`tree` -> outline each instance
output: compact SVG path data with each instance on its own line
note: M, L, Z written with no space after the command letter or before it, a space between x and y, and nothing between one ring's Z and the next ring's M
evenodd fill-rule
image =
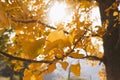
M98 4L94 2L96 1L88 0L72 0L70 1L66 0L64 1L68 4L73 6L71 7L73 12L72 21L67 23L67 26L63 23L58 25L56 29L54 26L50 26L48 22L46 21L48 20L46 15L49 8L54 1L49 0L47 3L45 0L34 1L30 1L9 0L5 1L0 1L0 53L0 57L1 63L6 63L9 68L10 68L11 74L11 80L13 80L13 75L18 74L19 74L20 78L20 80L39 80L37 79L43 80L42 76L55 70L56 66L56 63L60 63L65 71L69 65L68 61L67 63L65 58L69 57L77 59L82 59L86 58L92 60L97 60L104 63L106 68L107 80L120 80L120 76L119 71L120 73L119 54L119 49L120 45L119 38L119 13L118 9L119 1L111 0L95 0L97 1L100 8L101 18L103 24L102 27L98 26L96 26L98 30L94 31L93 26L92 28L92 23L90 20L90 11ZM99 46L101 45L94 45L91 41L92 38L99 40L103 40L104 52L103 57L101 51L99 51ZM80 65L79 63L75 65L71 64L70 63L71 72L78 76L80 75ZM79 13L89 14L85 16L83 21L80 20L81 16L83 16ZM80 50L84 50L87 54L82 54ZM37 60L38 56L40 60Z
M101 0L97 0L99 3L101 13L102 21L103 22L105 22L106 18L109 22L109 23L107 27L107 30L103 37L104 47L104 54L103 61L106 67L107 79L110 80L120 80L119 74L120 68L119 69L120 65L120 64L116 62L119 62L120 61L119 57L120 53L119 50L120 46L119 37L120 34L119 33L119 9L118 11L119 0L115 1L117 0L103 0L105 1ZM116 11L118 14L116 15L114 15L115 13ZM107 11L108 15L109 16L104 15L106 14ZM106 9L106 12L105 11Z

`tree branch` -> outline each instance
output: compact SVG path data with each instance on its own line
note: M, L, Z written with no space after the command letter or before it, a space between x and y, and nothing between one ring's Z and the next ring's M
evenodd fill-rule
M94 60L102 62L103 61L102 58L100 58L96 56L85 56L82 58L80 59L85 59L85 58L90 60Z
M65 55L68 56L72 58L74 57L68 55L72 52L73 52L77 44L84 36L87 32L86 30L83 34L83 36L82 34L74 44L73 48L70 52ZM102 62L103 60L103 59L96 56L91 56L87 55L79 59L82 59L86 58L90 60L96 60Z
M25 59L25 58L16 57L7 53L0 51L0 55L1 54L6 57L7 57L12 60L16 60L25 62L36 63L52 63L54 60L53 61L43 60L38 61L38 60Z
M54 57L56 58L51 61L46 60L42 60L38 61L38 60L27 59L14 56L9 54L5 52L0 51L0 54L12 60L16 60L25 62L36 63L49 63L50 64L57 60L63 60L63 58L68 56L71 52L73 52L78 42L83 38L86 33L86 30L85 33L81 36L79 38L74 44L74 46L72 50L67 53L65 54L67 55L65 55L61 58ZM27 21L30 22L32 21ZM23 20L23 22L24 22L24 21Z
M88 56L84 56L85 57L79 58L79 59L89 59L89 60L96 60L96 61L99 61L102 62L103 61L102 58L100 58L96 56L90 56L88 55ZM75 58L71 56L68 57ZM78 58L77 59L78 59Z
M63 56L66 57L72 52L73 52L77 44L84 36L87 32L86 30L77 40L77 41L74 42L73 47L70 51L66 53L67 54Z
M30 19L28 20L23 20L11 18L12 21L16 22L27 23L25 24L32 23L38 23L48 28L55 30L56 30L58 29L54 27L46 24L39 20ZM70 33L64 30L64 33L68 34Z
M73 43L73 47L69 52L65 53L67 54L62 56L64 57L60 58L54 57L56 58L50 61L48 60L42 60L38 61L38 60L27 59L14 56L9 54L5 52L0 51L0 54L12 60L16 60L25 62L34 63L46 63L51 64L55 61L58 60L62 60L66 57L69 56L70 58L69 54L75 51L73 50L75 49L77 44L80 40L84 38L84 37L87 32L86 30L78 39L79 40L75 41L74 45ZM79 59L82 59L87 58L93 60L97 60L102 61L102 58L101 58L94 56L86 56ZM23 20L23 22L24 22L24 21ZM29 21L28 20L28 22L29 22ZM31 21L30 20L30 22L31 22Z

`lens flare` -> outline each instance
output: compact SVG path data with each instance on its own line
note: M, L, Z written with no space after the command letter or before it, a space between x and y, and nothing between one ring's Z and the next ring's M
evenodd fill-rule
M52 25L56 25L60 23L69 21L71 17L71 12L73 11L70 11L68 7L70 7L66 4L68 3L63 2L59 2L57 1L53 3L50 8L48 14L48 19L50 24Z

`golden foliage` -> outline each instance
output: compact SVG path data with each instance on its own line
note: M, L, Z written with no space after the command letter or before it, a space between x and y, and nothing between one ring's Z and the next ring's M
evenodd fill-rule
M9 56L14 56L18 58L23 59L35 60L39 58L41 60L50 61L50 63L46 63L42 62L45 64L39 63L30 63L25 70L23 80L43 80L42 75L43 74L45 74L53 72L56 68L56 63L59 62L64 70L66 70L69 65L69 63L65 61L68 56L77 59L84 57L84 55L78 51L74 52L77 49L86 49L86 52L89 52L91 56L92 55L98 55L98 57L102 57L102 53L98 52L99 46L95 45L94 46L91 42L92 35L98 34L101 35L97 37L101 37L106 29L106 27L103 27L97 26L98 30L94 32L92 29L92 21L90 21L90 14L89 10L90 11L92 7L93 3L88 1L89 0L65 0L69 5L70 3L73 12L72 19L70 22L66 23L61 23L56 26L49 26L52 24L48 24L47 17L47 12L50 6L54 1L51 0L47 2L44 2L47 0L5 0L5 2L1 1L0 2L0 50L3 51L8 52ZM23 68L24 68L23 62L18 61L10 59L10 61L5 61L11 65L15 64L14 65L14 71L19 71ZM80 70L81 68L79 62L78 64L72 65L70 66L71 72L75 74L76 76L80 76ZM119 12L115 12L114 11L113 16L117 16ZM83 17L84 16L79 13L85 14L88 15ZM84 20L82 21L81 22L81 17ZM60 15L55 14L58 16ZM10 29L12 28L13 30Z

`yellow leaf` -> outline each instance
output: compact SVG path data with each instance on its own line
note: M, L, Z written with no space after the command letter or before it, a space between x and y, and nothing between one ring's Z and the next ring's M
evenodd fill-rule
M1 4L0 7L0 24L1 24L0 28L4 26L5 27L9 27L9 23L8 19L6 15L6 10L5 12L4 6L3 8Z
M61 29L60 31L56 30L57 31L51 32L48 36L48 41L47 39L46 44L45 53L49 53L52 49L57 48L58 48L62 49L66 47L70 47L71 45L69 38L65 35L65 34Z
M56 62L52 63L52 64L48 66L48 73L49 73L53 72L56 68Z
M32 72L30 70L26 69L24 72L23 80L31 80Z
M44 80L44 78L40 75L35 79L38 80Z
M25 76L24 75L23 80L30 80L30 76Z
M58 24L57 26L57 30L60 31L60 30L64 30L64 26L63 28L64 25L62 24Z
M93 45L89 45L85 48L87 49L85 50L90 52L94 50L94 46Z
M33 63L29 65L29 69L34 70L39 70L41 65L39 62L39 64L37 63Z
M32 72L31 69L26 69L24 72L23 80L44 80L40 74L40 72L39 71L35 72Z
M71 45L69 41L67 40L63 40L59 39L61 40L57 40L53 42L49 42L46 44L45 53L47 53L51 50L55 48L59 48L62 49L66 47L69 47Z
M78 64L72 65L70 66L71 72L77 76L80 76L80 70L81 68L79 62Z
M69 56L73 58L79 59L83 57L85 55L76 53L70 53Z
M22 45L23 46L23 50L25 54L26 59L27 58L32 58L30 59L37 57L41 52L42 54L42 50L40 50L44 48L43 47L45 39L41 39L39 40L31 40L33 41L30 40L24 41Z
M54 52L55 56L58 58L62 58L64 53L63 50L59 49L55 49Z
M36 80L36 79L35 75L31 75L33 76L29 76L31 77L30 80Z
M13 64L15 64L14 69L14 71L20 71L23 67L23 63L19 61L15 61L17 62Z
M119 14L116 10L113 14L113 16L117 16Z
M27 5L23 4L22 1L18 1L18 3L21 8L23 15L24 18L27 18L28 14L28 10Z
M68 66L68 62L60 62L60 64L61 64L63 69L66 70Z
M68 36L70 37L68 38L71 44L73 44L73 42L74 40L72 36Z
M83 8L86 8L90 6L90 2L86 0L82 0L81 2L81 6L79 7Z
M61 31L63 30L59 31L55 30L57 31L51 32L48 36L48 41L53 42L57 40L62 39L62 40L66 39L66 37L63 31Z
M100 75L98 76L103 76L105 74L101 71L97 73Z

